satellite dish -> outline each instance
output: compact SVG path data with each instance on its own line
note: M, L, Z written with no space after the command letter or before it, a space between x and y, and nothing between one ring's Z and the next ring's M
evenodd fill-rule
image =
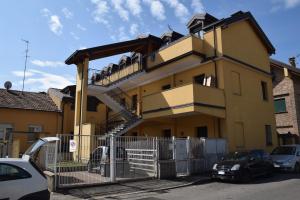
M4 87L7 89L5 90L9 90L12 86L12 83L10 81L6 81L4 84Z

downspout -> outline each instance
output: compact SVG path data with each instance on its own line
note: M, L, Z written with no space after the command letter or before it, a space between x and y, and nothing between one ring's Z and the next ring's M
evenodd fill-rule
M213 26L214 42L214 55L213 60L214 64L215 78L215 86L216 88L220 87L218 85L218 80L217 67L217 63L215 59L217 58L217 41L216 32L216 28L217 27ZM220 138L222 137L221 133L221 129L220 124L221 126L220 118L217 119L218 131L218 137Z
M64 107L65 105L63 101L62 102L62 121L61 130L61 134L64 134Z

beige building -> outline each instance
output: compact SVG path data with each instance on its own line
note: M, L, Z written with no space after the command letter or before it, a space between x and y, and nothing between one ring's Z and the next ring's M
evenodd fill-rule
M183 35L173 31L158 37L152 35L142 36L132 40L75 51L66 61L67 65L75 64L77 68L74 135L99 135L104 134L150 136L160 136L226 138L228 142L230 150L258 148L270 150L278 143L275 128L274 105L272 91L272 83L269 56L276 51L250 12L237 12L230 16L220 20L208 14L197 14L188 22L187 27L189 34ZM96 124L88 119L86 110L88 94L98 98L107 107L106 112L102 113L106 121L106 129L98 129ZM130 53L130 56L122 56L118 63L109 65L100 71L90 69L90 61L124 53ZM91 146L91 150L96 147Z

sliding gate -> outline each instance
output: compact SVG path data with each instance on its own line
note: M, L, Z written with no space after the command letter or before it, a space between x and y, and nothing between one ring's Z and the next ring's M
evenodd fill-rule
M157 147L155 138L143 137L114 137L92 136L84 135L80 136L64 135L59 135L60 141L57 142L57 146L58 152L54 162L56 167L53 168L57 178L56 184L58 188L71 187L85 185L93 185L118 181L129 180L156 176L156 169Z

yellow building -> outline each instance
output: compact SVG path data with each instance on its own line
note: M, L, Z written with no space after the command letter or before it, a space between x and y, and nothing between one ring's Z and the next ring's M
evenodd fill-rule
M65 62L69 65L73 64L77 65L77 78L76 89L74 135L110 134L121 135L160 136L226 138L228 142L230 150L259 148L270 150L277 144L277 137L275 131L275 124L269 56L276 51L250 12L239 11L227 18L220 20L208 14L197 14L186 24L190 34L184 35L173 31L166 33L159 37L151 35L141 36L133 40L75 51ZM87 99L88 94L96 97L108 107L102 114L107 126L104 132L97 129L95 123L89 120L86 113ZM101 58L131 52L130 56L122 56L119 63L109 65L101 70L92 70L89 65L91 61Z
M0 157L8 155L14 157L18 157L25 152L28 147L38 138L42 137L53 136L60 132L61 122L61 111L54 103L50 97L46 93L28 92L24 92L13 90L0 89L0 153Z

